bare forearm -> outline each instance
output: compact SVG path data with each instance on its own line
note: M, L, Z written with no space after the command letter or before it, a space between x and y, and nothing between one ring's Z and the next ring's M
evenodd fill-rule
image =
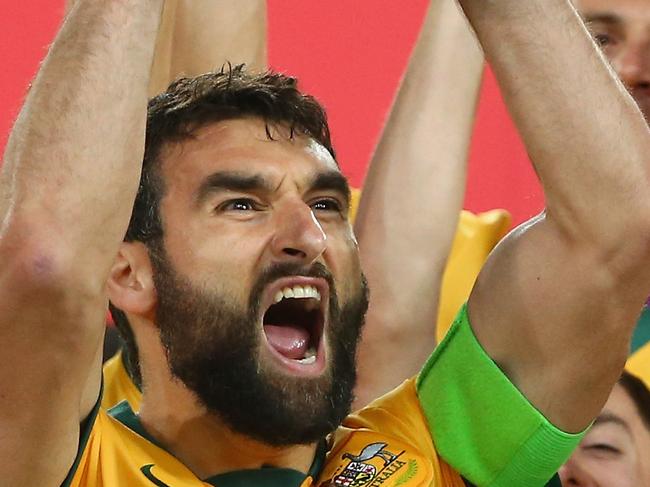
M218 68L225 63L244 64L253 69L265 69L267 64L267 0L165 0L161 23L157 39L149 87L149 96L153 96L164 91L171 82L180 76L195 76ZM78 0L67 0L66 8L69 12Z
M13 238L42 238L52 246L64 249L82 265L93 266L97 273L107 272L126 228L138 183L143 150L146 109L146 92L162 0L81 0L71 12L54 43L32 87L10 137L5 154L1 186L4 198L0 213L5 220L4 243Z
M178 6L174 38L171 71L174 76L182 73L193 76L218 68L227 61L236 64L246 63L250 68L265 69L267 61L267 13L266 0L248 0L244 3L240 0L178 0Z
M164 7L162 23L157 42L149 90L151 96L164 91L171 82L180 76L195 76L218 68L227 62L234 64L245 64L252 69L265 69L267 62L267 11L266 0L167 0Z
M491 254L472 292L468 305L473 330L481 345L538 410L559 427L569 432L584 429L601 409L624 363L631 333L646 295L650 269L647 264L650 245L650 201L647 190L650 137L640 111L606 64L568 0L461 0L498 78L504 97L518 126L544 187L548 211L511 233Z
M365 270L372 290L372 300L361 356L361 373L364 374L364 356L371 356L373 347L382 347L382 354L386 353L385 343L397 337L410 337L409 360L404 359L402 346L394 346L401 356L400 362L389 360L385 362L404 364L386 386L387 390L418 370L435 344L435 328L438 294L443 271L463 200L467 154L483 63L482 52L454 1L439 0L432 3L394 106L369 170L355 226ZM371 399L374 391L370 391L366 399Z
M647 193L649 140L646 124L631 98L607 66L568 0L542 0L528 1L506 0L460 0L478 35L498 78L504 96L543 184L547 202L547 216L573 237L595 240L619 237L629 230L640 204L647 199L635 197Z

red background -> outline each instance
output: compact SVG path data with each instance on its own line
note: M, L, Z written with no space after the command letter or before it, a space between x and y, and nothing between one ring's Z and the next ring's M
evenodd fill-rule
M271 67L298 76L304 89L316 95L328 108L335 144L341 164L354 187L362 184L368 162L417 35L429 0L411 0L404 2L389 0L326 0L312 1L290 0L269 0L269 59ZM469 176L465 207L475 212L498 207L509 209L517 224L540 210L543 204L541 192L527 160L525 151L507 115L493 77L488 69L485 78L472 145ZM20 106L30 80L34 75L61 20L64 0L2 0L0 24L0 147L4 147L9 130Z

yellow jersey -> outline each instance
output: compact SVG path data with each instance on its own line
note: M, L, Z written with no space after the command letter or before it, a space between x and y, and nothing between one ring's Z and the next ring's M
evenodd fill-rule
M97 406L83 428L78 456L63 487L136 487L263 486L304 487L312 486L373 487L462 487L469 485L496 487L540 487L545 485L579 442L582 435L572 435L557 430L527 401L483 350L473 334L464 305L448 334L427 362L417 378L408 380L399 387L346 419L327 442L323 440L308 472L274 468L230 472L201 480L147 434L127 401L108 411Z
M118 351L115 355L105 362L103 369L103 376L104 386L101 406L107 410L125 400L132 406L135 411L139 410L141 397L141 393L129 376L124 365L122 352Z
M650 342L649 342L634 353L627 361L626 368L632 374L643 380L649 390L650 388Z
M325 443L319 447L310 470L306 473L285 469L265 468L261 470L232 472L201 480L172 455L156 444L144 430L127 402L123 402L108 412L99 408L93 426L69 484L70 487L156 486L183 487L215 486L220 487L249 486L281 486L285 487L332 486L435 486L466 487L462 478L437 455L417 400L414 380L410 380L385 398L355 415L349 417L335 435L331 449L327 452Z

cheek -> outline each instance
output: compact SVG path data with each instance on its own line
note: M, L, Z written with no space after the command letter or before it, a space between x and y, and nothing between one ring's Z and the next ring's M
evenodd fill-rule
M607 461L597 460L591 460L587 466L587 470L598 485L605 487L641 487L636 481L637 475L635 462L628 455L624 455L619 458Z
M645 435L645 441L639 441L638 447L638 473L639 485L647 486L650 487L650 432Z
M263 247L256 239L221 236L197 232L195 233L187 232L178 235L176 239L169 241L166 245L169 256L179 273L191 277L195 283L211 288L228 283L228 287L235 292L239 288L243 289L251 285L254 280L254 267L258 264Z
M341 295L348 296L352 293L357 291L359 280L361 273L361 269L357 245L351 233L349 236L336 241L330 240L327 247L326 258L327 264L337 281L337 286Z

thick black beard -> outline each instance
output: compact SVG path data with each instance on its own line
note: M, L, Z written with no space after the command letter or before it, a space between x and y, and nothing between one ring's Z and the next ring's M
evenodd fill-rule
M356 379L356 351L368 304L368 292L365 278L361 274L357 294L340 308L332 276L322 264L315 264L308 269L300 266L283 264L274 266L262 274L251 292L247 309L239 309L225 291L210 291L199 289L177 273L162 252L152 252L155 285L158 295L157 320L171 373L194 393L205 407L220 418L230 429L272 446L283 446L314 443L335 430L350 411ZM318 378L298 378L287 375L260 360L259 299L265 286L276 279L293 275L305 275L327 279L330 287L329 324L328 332L330 356L328 370Z

